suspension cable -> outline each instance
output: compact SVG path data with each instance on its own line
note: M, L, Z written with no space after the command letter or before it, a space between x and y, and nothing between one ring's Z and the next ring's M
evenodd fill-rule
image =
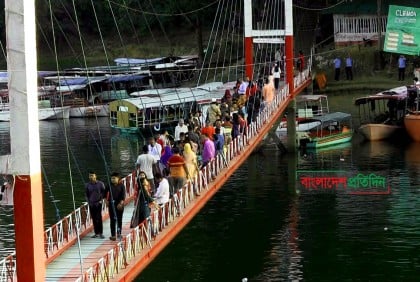
M41 164L42 173L45 181L48 188L49 194L49 196L53 205L55 209L56 215L55 213L57 222L61 220L60 212L57 204L57 200L56 200L52 191L51 186L49 182L48 178L46 174L45 167Z

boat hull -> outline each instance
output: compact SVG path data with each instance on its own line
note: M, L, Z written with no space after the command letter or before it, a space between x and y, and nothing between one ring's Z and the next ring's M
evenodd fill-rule
M407 132L410 137L416 142L420 142L420 112L415 112L413 113L407 114L404 119L404 124Z
M39 114L38 116L40 121L43 120L65 119L67 119L69 118L70 109L69 105L64 107L44 108L40 108L39 110Z
M68 119L70 115L70 106L65 106L65 107L43 108L39 108L38 113L38 120L40 121L45 120L64 119ZM4 111L0 111L0 121L3 122L9 122L10 120L10 111L8 110L2 110Z
M366 139L370 141L374 141L388 139L403 129L402 127L398 125L376 124L365 124L361 126L360 126L358 130L363 136Z
M75 118L97 117L108 117L109 115L109 106L107 105L94 105L96 106L76 107L71 107L70 112L70 117Z
M306 148L321 148L346 143L346 142L350 142L352 138L352 132L345 132L347 133L342 133L327 135L329 136L319 137L313 138L310 140L305 144Z

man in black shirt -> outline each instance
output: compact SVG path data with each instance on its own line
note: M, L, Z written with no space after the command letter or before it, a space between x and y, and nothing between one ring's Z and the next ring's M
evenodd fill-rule
M120 177L119 173L114 172L111 176L111 185L106 190L109 210L110 222L111 236L109 239L114 241L117 239L116 234L116 224L117 226L117 233L118 239L121 239L122 221L124 210L124 203L126 195L125 187L120 181Z

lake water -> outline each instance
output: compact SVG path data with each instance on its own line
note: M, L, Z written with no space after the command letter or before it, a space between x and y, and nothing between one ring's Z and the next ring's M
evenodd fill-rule
M418 281L420 272L420 189L418 179L420 172L420 144L400 140L395 142L363 142L358 135L349 145L304 155L283 155L273 146L268 146L262 151L252 155L235 173L194 219L135 281L241 281L245 277L250 281ZM55 222L57 212L63 217L84 201L83 183L87 180L87 174L90 169L96 170L101 179L106 179L106 171L119 171L124 174L130 173L143 140L121 136L109 128L107 119L73 119L66 121L40 122L41 151L43 166L45 170L45 224L49 225ZM353 195L342 189L328 189L308 190L303 188L297 180L296 170L301 171L333 171L337 174L352 175L373 173L384 177L392 192L387 195ZM13 246L13 224L12 207L0 207L0 244L6 254ZM356 95L329 95L330 111L347 111L353 113L357 125L357 110L351 103ZM0 153L8 152L8 123L0 123ZM76 201L73 205L72 193Z

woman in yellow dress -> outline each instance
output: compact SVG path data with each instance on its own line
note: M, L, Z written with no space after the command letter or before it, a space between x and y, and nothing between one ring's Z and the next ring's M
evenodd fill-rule
M188 176L189 178L193 178L196 176L197 172L198 165L197 162L197 158L196 154L192 151L191 145L190 143L186 143L184 146L184 148L183 155L188 172Z

